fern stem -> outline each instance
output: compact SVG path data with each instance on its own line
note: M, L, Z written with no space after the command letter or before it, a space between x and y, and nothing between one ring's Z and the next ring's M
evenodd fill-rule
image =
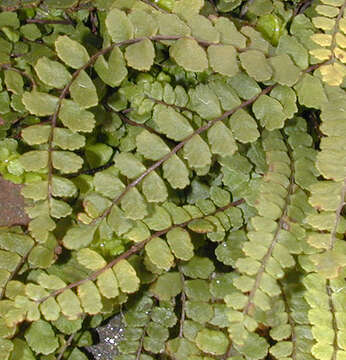
M276 85L271 85L264 89L260 93L236 107L231 110L227 111L220 116L214 119L209 121L203 126L194 131L194 132L185 138L179 143L168 153L152 165L136 179L127 185L124 191L116 198L112 201L112 205L102 213L99 217L94 219L92 223L93 224L105 218L109 214L112 209L114 205L118 204L123 197L133 188L137 186L144 178L159 167L166 161L179 151L190 140L195 136L200 134L204 132L210 128L215 124L220 121L225 119L239 110L251 104L255 101L261 96L266 94L270 92Z
M67 340L61 350L57 358L55 359L58 360L62 360L64 354L68 347L71 345L74 338L76 334L76 332L74 333L72 333Z
M16 267L10 274L9 278L8 278L3 286L2 290L0 294L0 301L4 297L8 283L15 277L25 263L27 259L30 254L30 252L34 249L35 245L36 244L34 244L27 253L22 256L19 263L18 263Z
M128 124L132 126L144 128L145 129L151 133L158 135L162 135L161 134L157 132L157 131L150 127L144 124L140 124L136 122L131 120L127 117L121 112L118 113L119 116L123 122Z
M29 19L25 21L29 24L31 23L46 24L56 24L71 25L75 25L73 21L66 19L67 20L63 20L45 19Z
M273 235L273 239L266 253L261 261L261 265L256 276L255 282L250 292L247 303L243 310L243 314L247 315L252 307L254 298L256 293L260 286L262 277L265 271L265 268L279 239L279 234L285 225L287 215L288 207L290 204L290 198L293 193L295 185L294 176L294 169L293 160L290 149L288 144L286 143L288 150L288 155L290 159L290 165L291 173L288 186L287 193L285 200L284 206L282 210L282 214L280 218L276 229Z
M185 283L185 278L180 265L178 267L181 279L182 284L181 301L181 315L180 319L179 336L181 339L183 336L184 324L185 320L186 306L186 302Z
M147 98L158 104L160 104L182 111L186 111L193 112L192 110L187 108L188 107L184 107L173 104L169 104L161 100L156 99L149 96L147 96Z
M54 297L61 293L65 291L76 287L86 282L95 280L96 278L107 270L111 268L116 264L122 260L126 259L132 255L143 249L148 242L157 237L164 235L171 230L178 227L183 228L189 225L193 221L200 219L213 215L244 203L245 199L239 199L223 207L217 209L211 214L205 215L198 218L193 218L183 223L173 225L168 228L154 233L149 237L141 242L138 243L114 259L102 268L94 272L85 278L70 284L62 288L56 290L45 297L35 301L38 303L41 303L51 297Z
M51 206L52 192L52 187L53 167L52 163L53 143L53 137L55 128L56 128L58 116L62 105L62 102L68 94L69 90L73 83L82 71L93 65L99 57L108 53L116 47L126 46L137 43L145 39L148 39L153 41L170 40L178 40L185 37L183 36L175 36L155 35L155 36L135 38L116 43L114 43L107 47L97 52L91 56L88 62L78 69L73 73L70 81L63 89L58 99L57 105L53 114L51 117L51 126L48 141L48 201L49 207ZM200 45L205 46L213 45L215 44L202 40L195 39ZM216 122L225 118L224 116L218 120L214 122ZM204 131L208 128L214 124L212 123L211 125L202 131ZM131 189L129 187L128 190L125 189L126 192ZM195 133L187 140L188 141ZM124 193L121 198L126 194ZM231 114L234 112L228 112ZM172 153L170 156L174 155ZM156 167L151 171L149 172L153 171ZM100 217L103 218L103 215ZM162 164L160 163L158 166Z

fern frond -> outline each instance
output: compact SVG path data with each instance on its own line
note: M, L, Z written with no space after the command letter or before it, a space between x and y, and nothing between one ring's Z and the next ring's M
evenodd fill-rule
M332 86L338 86L342 83L346 73L345 62L346 62L345 57L346 54L344 49L346 44L345 40L346 26L345 12L346 4L344 1L335 1L323 0L315 8L318 15L312 18L312 22L319 32L312 34L311 39L319 46L314 49L310 50L310 54L319 61L324 61L328 60L329 64L320 69L323 81Z

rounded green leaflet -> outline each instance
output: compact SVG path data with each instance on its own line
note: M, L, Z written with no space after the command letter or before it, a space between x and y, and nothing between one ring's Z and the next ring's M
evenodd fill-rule
M71 79L71 74L67 70L64 65L56 61L52 61L46 57L41 57L37 62L34 68L37 74L41 81L48 85L59 89L64 87Z
M19 73L11 70L8 70L4 71L4 81L7 89L15 94L20 95L23 93L23 89L24 83L22 75Z
M119 284L119 286L122 292L128 293L132 293L138 290L140 281L137 275L135 270L130 263L126 260L122 260L113 266L113 270L115 274Z
M211 153L207 144L200 135L196 135L183 147L184 157L188 163L190 167L195 168L201 168L207 166L211 164Z
M88 53L84 46L78 42L69 38L66 34L62 36L59 36L55 42L55 46L57 54L62 61L69 66L75 69L80 68L88 62L90 58Z
M72 152L68 151L54 151L52 155L52 159L53 167L59 170L63 173L72 173L76 172L82 167L83 163L83 159L79 156Z
M141 41L131 45L127 46L125 52L125 56L128 66L140 71L149 71L154 62L155 52L154 47L152 43L149 39L145 39Z
M85 143L85 138L84 136L77 133L75 133L68 129L62 128L55 128L54 131L53 137L53 141L54 145L59 146L61 149L66 150L76 150L81 148L84 147Z
M20 157L19 160L21 164L26 171L37 171L47 167L48 163L48 152L43 150L38 151L34 150L27 152Z
M147 159L156 161L158 160L170 152L169 148L163 140L157 135L153 134L146 130L143 130L136 138L136 143L138 152L143 155Z
M180 274L176 272L170 272L159 276L157 280L150 286L150 291L161 300L166 301L171 299L178 295L182 290L182 283ZM162 313L160 311L161 315L167 315Z
M196 38L197 39L206 41L212 43L218 43L220 39L220 35L218 31L214 28L212 22L208 19L201 15L196 15L189 17L188 18L188 24L191 28L192 36Z
M189 122L187 118L177 111L171 107L165 106L161 104L157 104L154 109L153 118L154 122L157 124L161 132L162 132L170 138L177 141L182 141L186 137L193 133L193 129Z
M69 229L63 238L63 243L66 248L71 249L79 249L85 247L89 245L93 239L94 233L96 231L96 227L95 226L92 230L89 226L77 226Z
M62 122L64 126L75 132L79 131L86 132L90 132L94 129L95 123L95 118L94 114L89 111L83 109L80 105L75 102L70 100L64 99L59 113L59 117Z
M194 248L189 234L186 230L178 227L169 231L166 236L167 237L167 241L174 255L179 259L186 261L190 260L193 256L194 252Z
M196 278L207 279L210 275L215 269L215 267L212 261L208 258L204 258L196 256L195 256L188 262L183 264L182 267L182 272L187 276L194 279Z
M146 252L151 262L159 268L167 271L168 270L172 267L174 260L174 258L169 248L166 243L163 239L157 237L157 238L152 239L145 247Z
M45 116L52 115L56 108L58 102L58 98L49 94L37 91L30 92L24 92L22 97L22 101L26 108L31 114L39 116Z
M196 40L188 38L183 38L176 41L170 48L170 56L176 61L178 65L182 66L186 71L200 72L205 71L208 67L208 60L204 49L200 46Z
M103 55L98 57L95 63L94 67L97 73L104 82L108 85L113 86L111 87L119 86L126 77L128 73L122 51L116 46L111 52L107 62Z
M157 33L158 29L158 25L157 22L153 16L143 10L133 10L128 16L129 19L133 25L134 29L134 38L146 37L153 36Z
M104 267L106 264L106 262L101 255L100 255L95 251L88 248L84 248L77 252L77 261L88 269L95 271L100 269Z
M39 320L32 323L25 333L25 337L29 345L36 353L41 354L47 355L53 353L57 349L59 345L57 337L56 337L52 327L47 321ZM44 338L44 341L41 340Z
M211 150L213 154L217 154L224 157L228 156L232 156L237 150L237 146L232 133L230 129L222 122L218 122L212 127L208 131L208 141L211 146Z
M108 163L110 160L113 154L113 148L101 142L89 145L88 144L85 148L85 153L86 159L89 164L92 168L96 168L104 165Z
M189 176L189 172L188 168L182 160L175 154L171 158L164 162L163 167L163 176L169 183L174 189L183 189L190 184Z
M51 127L48 125L34 125L27 127L22 130L22 137L27 144L32 145L36 145L43 144L47 142L49 137Z
M261 82L271 79L273 71L268 61L265 56L261 51L255 50L249 50L238 55L241 62L242 67L245 69L249 76L253 78L257 81Z
M293 86L298 80L301 73L300 68L295 65L291 59L288 54L281 54L283 55L278 55L269 59L269 61L273 69L273 80L282 85Z
M108 32L114 42L117 43L133 38L134 29L132 24L125 13L117 8L113 8L107 15L105 22Z
M81 302L81 304L85 312L91 315L98 314L101 310L103 306L101 300L101 296L96 286L93 282L89 280L89 281L85 282L79 286L77 290L78 292L78 296Z
M225 334L221 331L209 329L203 329L197 333L196 340L195 340L197 345L201 350L210 354L217 355L222 355L226 353L229 344L229 340Z
M273 130L282 128L284 126L284 122L287 117L283 111L283 108L279 101L267 95L263 95L255 101L252 108L256 118L260 120L262 125L271 131Z
M247 337L244 340L243 344L235 344L235 348L242 354L247 358L258 360L263 358L267 355L268 351L269 345L264 338L260 337L258 334L254 333L249 333Z
M166 200L168 196L168 194L166 186L162 178L155 172L151 172L148 176L145 177L142 184L142 190L144 195L149 202L162 202Z
M191 34L191 30L187 24L183 21L176 15L174 14L160 13L157 15L157 19L159 24L159 32L161 35L176 36L187 36Z
M72 99L84 109L98 105L98 97L95 85L89 76L83 69L74 80L70 87L70 92Z
M237 74L239 70L237 59L237 52L235 48L231 45L225 45L221 46L217 45L210 45L207 50L209 61L211 67L214 71L226 76L230 76L231 77Z

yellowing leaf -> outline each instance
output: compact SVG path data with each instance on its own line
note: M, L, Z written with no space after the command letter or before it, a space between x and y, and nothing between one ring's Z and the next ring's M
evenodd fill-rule
M182 66L185 70L189 71L198 72L202 72L208 68L208 62L206 54L203 48L198 44L196 40L188 38L183 38L176 41L170 48L170 56L176 61L178 65Z
M127 65L137 70L144 71L149 71L154 62L155 52L154 47L152 43L149 39L145 39L139 42L128 46L125 51L125 57L127 61Z
M64 35L63 36L59 36L55 42L55 46L57 54L61 60L65 62L69 66L75 69L80 68L88 62L90 58L85 48L78 42L69 38L68 36Z

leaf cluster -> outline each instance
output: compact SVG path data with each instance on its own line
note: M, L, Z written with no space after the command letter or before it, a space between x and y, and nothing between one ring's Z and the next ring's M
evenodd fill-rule
M0 172L5 179L21 185L30 222L27 227L0 228L0 360L86 360L82 347L92 344L90 330L114 314L121 313L125 329L116 359L237 360L277 359L282 360L346 360L346 285L345 206L346 184L346 118L345 70L346 2L339 0L320 0L307 9L306 4L274 0L167 1L119 0L80 1L76 0L14 1L1 0L0 9Z

